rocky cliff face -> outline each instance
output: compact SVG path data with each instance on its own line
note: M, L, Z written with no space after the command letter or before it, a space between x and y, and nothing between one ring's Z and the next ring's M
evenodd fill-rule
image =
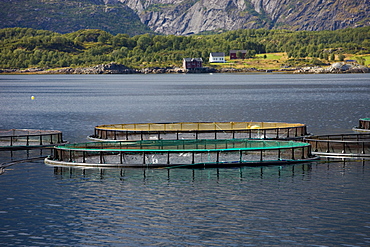
M210 31L261 28L283 28L293 30L332 30L349 27L364 26L370 26L370 0L313 0L309 1L303 0L68 0L3 0L0 10L0 28L11 27L28 27L49 30L63 33L76 31L82 29L101 29L114 34L119 33L127 33L131 35L146 33L153 31L165 34L187 35Z
M309 2L302 0L143 0L139 1L135 0L104 0L107 1L119 1L125 4L136 12L139 16L142 22L150 27L153 31L166 34L185 35L207 31L230 30L245 28L285 28L293 30L332 30L349 27L364 26L370 25L370 0L313 0Z

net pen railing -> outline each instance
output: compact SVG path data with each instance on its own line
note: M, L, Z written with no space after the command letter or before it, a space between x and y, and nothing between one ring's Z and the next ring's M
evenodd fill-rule
M221 142L216 140L198 141L185 140L176 142L165 140L167 141L141 141L129 143L125 142L110 142L74 144L55 148L53 156L49 159L52 164L54 160L58 164L62 163L72 165L85 165L92 164L97 166L104 165L142 167L158 167L178 165L209 164L252 164L272 162L297 162L313 158L309 144L305 143L290 142L258 141L245 140L241 141L229 140Z
M192 139L242 139L246 138L267 139L291 139L302 138L308 135L306 126L303 124L296 124L268 122L201 122L199 123L168 123L158 124L154 123L136 124L121 124L96 126L94 130L94 135L91 135L90 138L100 140L123 140L127 141L134 140L158 140L165 139L169 140Z
M35 146L41 146L59 144L63 143L62 131L50 130L37 130L17 129L12 130L0 130L0 147L4 148L11 147L19 147L24 146L28 147Z
M240 130L244 129L273 128L298 127L304 126L304 124L294 123L267 122L266 122L179 122L175 123L143 123L123 124L101 125L96 127L96 128L116 130L139 131L172 131L177 130L182 131L197 130L201 131L212 130Z
M370 157L370 134L341 134L339 135L327 135L313 136L305 139L305 141L311 144L313 152L322 155L347 156Z
M352 128L356 131L361 131L370 132L370 118L361 118L363 119L359 119L359 122L358 127L357 127Z

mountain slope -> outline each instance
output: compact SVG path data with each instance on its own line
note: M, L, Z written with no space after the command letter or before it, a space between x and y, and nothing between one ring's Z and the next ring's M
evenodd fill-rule
M264 28L271 29L310 30L334 30L349 27L370 26L370 0L313 0L308 2L304 0L3 0L0 12L0 28L11 27L28 27L49 30L64 33L76 31L82 29L101 29L113 34L124 33L131 35L155 32L166 34L184 35L227 30Z
M126 4L135 11L140 17L142 22L146 24L154 31L167 34L187 34L198 33L206 31L212 31L220 29L225 30L232 30L246 28L284 28L292 30L332 30L349 27L364 26L370 25L370 0L314 0L309 2L302 0L144 0L140 1L132 0L118 0Z
M2 0L0 11L0 28L15 27L25 27L39 29L49 30L61 33L66 33L76 31L82 29L101 29L109 32L113 34L122 33L127 33L131 35L141 34L151 32L147 26L141 23L139 18L135 12L124 4L116 1L111 4L102 0L10 0Z

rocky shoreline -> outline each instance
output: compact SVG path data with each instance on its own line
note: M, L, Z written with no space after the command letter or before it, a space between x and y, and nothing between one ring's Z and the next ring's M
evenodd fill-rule
M333 73L370 73L370 68L362 65L352 63L348 64L343 62L339 63L335 63L326 68L318 67L290 68L285 68L277 70L268 70L252 68L245 68L241 69L231 68L224 68L218 69L206 67L191 70L187 70L183 68L175 67L168 67L162 68L158 67L154 67L139 69L130 68L124 65L112 62L108 64L102 64L91 67L79 68L63 68L51 70L50 69L32 68L22 70L14 69L0 69L0 73L9 74L153 74L176 73L237 73L260 72L270 72L301 73L307 74L310 73L314 74Z
M306 67L295 70L293 73L298 73L296 74L303 73L312 73L316 74L331 73L370 73L370 68L356 63L352 63L338 62L339 63L334 63L330 66L326 68L318 67Z

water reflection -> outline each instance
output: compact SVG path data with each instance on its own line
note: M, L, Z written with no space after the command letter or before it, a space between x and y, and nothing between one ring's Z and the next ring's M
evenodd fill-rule
M64 167L54 167L54 177L59 180L64 180L68 179L77 180L107 180L128 182L133 181L141 181L145 184L158 182L158 181L170 183L183 181L194 183L208 181L213 181L217 183L228 181L256 181L266 179L276 179L279 181L288 177L293 179L297 177L307 181L311 180L313 172L318 169L321 170L325 169L329 174L332 166L344 176L346 172L350 172L354 169L352 164L355 164L357 170L361 169L361 173L365 173L366 166L370 161L365 159L354 160L352 159L342 159L328 158L315 162L291 165L273 166L248 167L226 168L217 168L195 169L186 168L166 169L151 169L129 168L118 168Z
M218 181L223 179L230 180L228 179L238 180L263 179L266 177L270 177L275 176L279 178L282 176L289 176L293 177L298 175L301 176L303 175L309 178L313 166L317 166L317 162L303 164L276 166L244 167L232 168L217 168L195 169L180 168L176 169L151 169L129 168L103 168L63 167L54 167L54 175L56 179L89 179L96 180L117 179L123 181L127 180L138 179L147 182L151 182L155 180L171 181L186 180L193 182L200 180L213 180Z
M15 187L8 183L3 190L4 196L1 202L0 219L7 222L0 230L1 241L7 246L34 245L90 246L94 245L135 246L159 245L164 246L194 245L211 246L244 246L275 245L292 246L322 243L327 246L357 242L366 247L369 236L366 226L370 226L367 201L370 175L370 162L365 160L322 160L324 161L304 164L277 166L195 169L89 169L66 167L49 167L42 163L17 165L4 179L14 175L19 181ZM36 192L38 200L33 200Z
M28 159L41 157L45 157L52 154L52 149L30 149L28 150L16 150L4 151L0 151L0 163L10 162L16 160L23 160Z
M183 169L88 169L65 167L54 167L53 170L56 181L79 184L79 193L74 193L82 204L77 208L90 208L79 213L82 229L74 231L74 236L85 244L98 244L101 239L117 242L123 241L127 246L142 245L163 245L167 246L194 245L201 239L202 245L223 246L234 244L242 246L274 245L287 246L310 246L320 242L327 246L355 242L365 245L369 236L364 228L358 229L358 225L367 226L369 221L365 211L370 207L363 204L356 205L357 211L353 211L354 203L361 202L368 185L366 181L369 177L369 160L341 160L330 159L319 162L292 165L230 168ZM354 176L365 187L353 192ZM107 221L117 224L113 229ZM360 215L364 216L354 221ZM111 229L108 234L107 228Z

